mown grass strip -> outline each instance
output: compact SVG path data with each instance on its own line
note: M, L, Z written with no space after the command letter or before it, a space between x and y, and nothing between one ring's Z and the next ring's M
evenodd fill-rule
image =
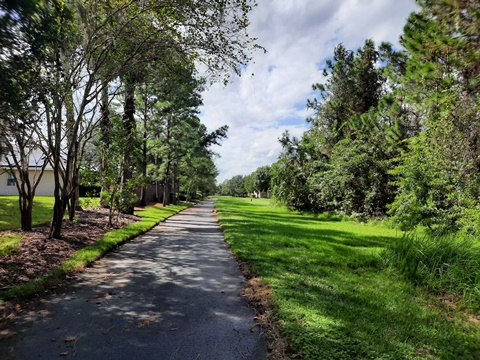
M444 304L420 287L416 287L399 273L385 265L381 256L383 249L398 239L396 231L379 225L361 224L349 221L333 221L311 214L294 213L279 207L272 207L268 200L258 199L253 200L221 197L216 203L220 223L224 231L226 240L238 257L250 267L251 271L259 274L273 290L273 299L277 309L275 316L280 322L282 332L295 350L305 359L480 359L480 327L478 323L469 322L466 315Z
M68 274L82 269L116 247L133 238L148 231L160 222L188 207L186 204L166 207L154 206L146 208L138 213L142 218L141 220L122 228L107 233L94 243L77 252L60 266L54 269L42 277L36 279L28 283L17 285L0 294L0 299L4 301L8 300L25 298L30 297L44 290L53 285L63 278Z

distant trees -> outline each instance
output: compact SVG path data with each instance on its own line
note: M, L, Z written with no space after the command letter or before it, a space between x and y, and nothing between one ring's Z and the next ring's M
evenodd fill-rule
M218 190L221 195L240 196L246 196L255 193L259 194L260 193L269 191L271 186L271 168L268 166L262 166L258 168L253 172L247 176L237 175L225 181L218 186Z
M253 174L253 188L257 193L264 192L268 192L270 188L271 179L270 166L266 165L258 168L256 170Z
M247 192L245 188L245 177L241 175L237 175L226 181L219 185L219 191L221 195L240 196L246 196Z

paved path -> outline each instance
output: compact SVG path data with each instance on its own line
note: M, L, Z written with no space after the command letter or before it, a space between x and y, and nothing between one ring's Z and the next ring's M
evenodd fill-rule
M50 299L22 320L14 330L20 334L0 343L0 359L54 359L58 358L93 359L158 359L162 360L217 359L221 360L240 359L264 359L266 355L266 346L252 320L253 312L240 295L244 281L237 264L224 242L213 212L213 201L209 200L184 211L161 224L145 235L133 240L97 263L80 276L80 281L67 288L63 294Z

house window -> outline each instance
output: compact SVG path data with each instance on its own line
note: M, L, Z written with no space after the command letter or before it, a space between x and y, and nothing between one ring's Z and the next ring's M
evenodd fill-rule
M7 186L15 186L15 179L12 173L7 173Z

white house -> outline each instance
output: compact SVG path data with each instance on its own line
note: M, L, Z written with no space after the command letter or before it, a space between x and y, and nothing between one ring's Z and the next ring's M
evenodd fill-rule
M272 195L268 192L258 192L255 190L253 194L255 198L270 198L271 196Z
M18 193L13 174L10 171L5 156L0 155L0 195L8 195L13 196L18 195ZM35 191L35 195L44 196L53 196L54 192L54 175L53 168L48 164L45 168L43 175ZM30 180L33 185L33 180L37 178L40 174L42 165L46 161L43 155L40 151L33 151L29 159L29 174Z

